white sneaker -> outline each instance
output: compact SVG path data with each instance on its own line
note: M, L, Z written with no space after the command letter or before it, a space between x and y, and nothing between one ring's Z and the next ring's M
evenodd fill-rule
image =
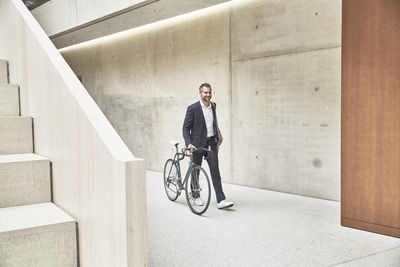
M218 203L217 202L217 207L218 209L222 209L232 207L234 203L229 201L223 200L221 201Z
M199 206L203 206L204 205L202 199L200 198L196 198L194 201L195 205Z

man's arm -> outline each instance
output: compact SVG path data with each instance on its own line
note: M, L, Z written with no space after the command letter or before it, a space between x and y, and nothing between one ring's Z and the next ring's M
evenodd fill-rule
M218 134L217 132L219 139L219 144L217 145L221 145L223 141L223 138L220 130L218 124L216 110L216 103L214 102L212 102L214 106L215 110L215 117L217 130Z
M190 133L193 128L193 124L194 116L193 111L189 106L187 109L184 121L182 130L183 132L183 136L185 141L185 145L188 146L191 144L192 144Z

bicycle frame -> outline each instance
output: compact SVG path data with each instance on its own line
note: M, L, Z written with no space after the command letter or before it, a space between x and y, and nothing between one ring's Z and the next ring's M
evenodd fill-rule
M176 152L174 156L173 162L176 166L178 174L178 178L180 182L179 189L181 190L185 189L186 180L189 178L189 175L192 175L192 171L194 163L193 162L193 155L179 152L178 147L177 145L176 147ZM181 161L186 157L190 156L190 160L189 167L185 175L185 177L182 181L182 176L181 172L180 161ZM170 173L172 169L173 168L171 168Z
M167 160L164 166L164 187L169 200L174 201L178 198L183 189L185 192L186 200L192 212L198 215L203 214L207 209L209 205L211 196L210 191L211 190L210 181L206 172L202 167L197 165L193 161L197 154L193 154L189 152L193 150L200 152L207 160L212 152L210 149L202 148L183 148L181 153L178 148L179 142L175 143L176 151L174 157ZM184 178L182 181L182 170L180 162L186 157L190 158L189 164ZM206 150L207 154L204 153Z

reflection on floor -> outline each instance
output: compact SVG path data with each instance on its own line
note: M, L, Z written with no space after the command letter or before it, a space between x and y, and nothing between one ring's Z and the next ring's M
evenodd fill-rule
M228 199L235 202L235 206L229 210L217 210L214 194L209 208L203 216L194 215L187 206L184 193L174 203L167 199L163 186L162 173L147 171L148 247L149 266L290 266L400 266L400 239L353 229L340 226L340 203L336 202L228 184L224 184L224 190Z

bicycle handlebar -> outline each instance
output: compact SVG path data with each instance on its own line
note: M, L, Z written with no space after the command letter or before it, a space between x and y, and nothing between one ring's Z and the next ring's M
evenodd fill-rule
M184 147L182 150L185 155L190 156L185 153L187 151L193 151L191 150L198 151L203 151L207 152L207 156L205 156L206 161L207 160L212 152L214 152L210 149L202 148L192 148Z

